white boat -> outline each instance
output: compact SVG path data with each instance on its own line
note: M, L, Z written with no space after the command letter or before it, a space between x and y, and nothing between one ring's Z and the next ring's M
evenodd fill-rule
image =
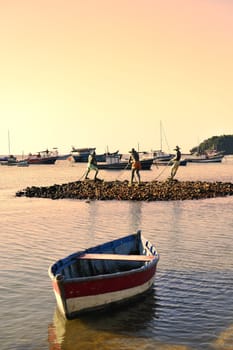
M209 151L211 152L207 152L204 154L196 154L192 155L192 154L185 157L185 159L187 162L198 163L220 163L224 157L224 154L221 152Z

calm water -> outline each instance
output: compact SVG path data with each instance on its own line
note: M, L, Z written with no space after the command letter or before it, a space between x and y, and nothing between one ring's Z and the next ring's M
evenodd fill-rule
M0 258L1 268L0 303L1 307L0 326L0 350L53 350L66 349L103 350L118 349L131 350L136 349L149 350L160 349L164 350L215 349L233 350L233 197L201 200L197 201L151 202L85 201L18 198L14 196L17 191L31 185L49 185L74 181L82 177L86 166L76 164L72 166L65 161L61 161L51 166L30 166L26 168L0 166L0 211L1 253ZM65 322L58 313L50 281L47 273L48 267L53 261L69 253L134 232L140 228L143 234L155 244L160 254L160 259L153 289L146 297L135 303L111 312ZM233 181L233 161L229 159L222 164L188 165L178 169L177 179L184 180ZM169 174L169 168L154 168L154 170L141 172L142 180L165 179ZM122 180L130 178L130 171L101 171L99 176L107 180Z

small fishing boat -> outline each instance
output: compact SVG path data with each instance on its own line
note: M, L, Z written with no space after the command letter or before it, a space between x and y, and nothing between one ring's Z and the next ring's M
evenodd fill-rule
M17 160L16 156L10 155L7 160L2 161L1 164L2 165L13 166L24 167L29 166L28 162L25 160Z
M130 165L128 160L123 160L121 159L121 155L117 154L113 154L115 155L107 155L106 158L106 162L98 162L98 169L105 170L129 170L131 169L131 165ZM145 158L140 160L141 166L141 170L150 170L153 164L153 158Z
M209 151L208 151L203 154L195 154L189 155L184 159L188 162L195 163L221 163L224 157L224 153L223 152Z
M56 148L52 151L47 150L39 152L36 154L32 154L30 153L26 159L23 160L29 163L27 164L55 164L55 163L58 158L58 152Z
M6 162L7 161L9 157L7 156L0 156L0 162Z
M152 151L152 155L154 159L155 162L161 162L159 163L165 162L165 163L170 161L174 156L174 154L168 153L166 153L160 150L156 151Z
M0 158L1 165L14 166L17 164L17 159L12 153L11 155L10 139L10 134L8 129L8 144L9 156L5 156L1 157Z
M78 148L72 147L71 154L71 155L69 158L69 160L71 160L75 162L88 162L88 158L90 154L94 152L97 149L95 148ZM99 162L105 162L107 156L120 156L119 154L119 150L116 151L111 153L110 152L106 152L101 154L96 154L96 161Z
M1 165L13 166L17 165L17 159L14 155L10 155L8 158L3 161L1 161Z
M90 147L89 149L88 147L84 148L76 148L73 146L72 145L71 155L72 157L74 162L86 162L88 161L88 157L91 153L95 151L96 148Z
M57 261L49 267L48 274L52 281L53 288L59 310L68 320L77 317L83 313L105 308L113 304L121 303L146 292L152 286L157 265L159 259L159 255L155 247L142 235L140 229L136 233L87 249L83 251L79 251Z

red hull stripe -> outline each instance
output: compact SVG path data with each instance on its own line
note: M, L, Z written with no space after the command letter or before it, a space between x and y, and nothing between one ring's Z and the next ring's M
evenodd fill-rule
M86 281L72 282L64 282L64 294L66 299L87 296L96 295L118 291L135 287L141 285L145 283L151 279L155 273L156 269L156 265L152 265L152 267L143 271L140 271L125 275L120 275L110 278L106 278L93 280ZM57 292L57 286L54 286Z

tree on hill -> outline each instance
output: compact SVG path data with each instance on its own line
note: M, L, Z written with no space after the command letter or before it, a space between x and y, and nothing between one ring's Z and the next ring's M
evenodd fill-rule
M203 154L207 151L211 150L215 150L218 152L224 152L225 155L232 154L233 154L233 135L224 135L220 136L214 136L202 142L197 146L193 147L190 151L190 153L196 153Z

